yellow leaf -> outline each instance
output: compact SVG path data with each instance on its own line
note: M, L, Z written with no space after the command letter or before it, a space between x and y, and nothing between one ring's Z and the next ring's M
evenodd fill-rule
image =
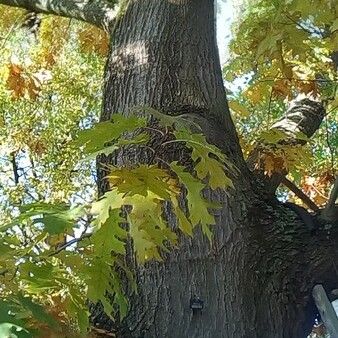
M232 110L236 113L242 117L247 117L251 114L250 113L246 107L242 104L237 101L231 100L229 102L229 106L231 110Z
M288 79L292 79L293 77L293 70L291 65L285 65L283 62L282 67L282 71L284 76Z
M8 65L8 71L9 69L8 77L6 83L8 89L12 91L12 98L17 99L23 96L24 96L25 84L25 79L23 75L23 68L18 65L12 63Z
M79 32L79 34L78 34L81 47L81 49L85 52L95 52L105 57L108 53L109 47L109 42L107 34L99 28L92 26L86 28Z
M333 32L337 31L338 29L338 18L336 19L335 20L330 28L330 31Z
M256 104L261 102L264 98L269 96L270 94L270 88L271 86L269 82L263 82L265 83L260 82L262 83L256 83L251 86L246 90L243 92L243 96L249 100L252 104Z
M38 77L29 74L24 70L22 66L14 63L10 63L7 67L8 67L8 76L6 80L6 84L8 89L12 91L12 98L17 99L22 97L26 97L33 100L37 98L41 89L41 83Z
M285 98L291 96L291 85L289 80L280 79L275 82L273 86L273 93L275 96Z

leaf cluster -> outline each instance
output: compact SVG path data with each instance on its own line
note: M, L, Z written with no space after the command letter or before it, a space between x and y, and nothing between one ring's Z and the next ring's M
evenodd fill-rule
M230 108L233 113L240 135L241 144L245 155L249 156L259 143L264 143L257 165L264 168L267 175L286 169L297 183L305 187L307 179L312 178L324 182L318 178L333 176L337 167L337 151L338 147L337 130L338 117L337 74L336 46L338 42L337 19L338 8L336 1L327 0L313 1L292 0L274 1L266 0L242 2L237 19L233 26L233 38L230 44L230 55L229 60L223 70L226 81L234 81L240 84L240 90L234 89L230 94ZM280 141L286 135L276 135L276 130L271 128L274 122L283 116L292 99L306 95L323 102L326 109L326 117L323 125L307 145L294 147ZM328 195L328 190L332 183L332 179L326 179L317 195Z

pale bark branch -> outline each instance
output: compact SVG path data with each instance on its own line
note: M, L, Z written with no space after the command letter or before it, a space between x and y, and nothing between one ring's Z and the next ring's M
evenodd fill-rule
M334 337L338 337L338 319L334 309L328 298L324 289L322 285L316 285L313 289L312 295L314 299L316 305L320 313L322 319L331 336Z
M113 1L109 3L103 0L0 0L0 4L22 8L39 13L50 14L73 18L87 22L104 29L104 30L108 30L113 24L118 11L117 5L113 6L118 1Z
M306 143L305 135L308 138L312 137L314 133L318 130L325 114L325 110L322 103L309 98L303 98L292 101L284 116L274 124L271 128L282 132L287 136L279 142L280 144L291 145L302 145ZM260 154L268 144L267 143L261 144L260 142L249 156L248 160L248 164L251 170L255 172L260 176L263 176L266 183L267 191L269 195L273 195L283 179L288 173L286 169L282 169L278 172L274 173L269 177L264 175L264 167L256 167L259 160Z
M304 99L296 100L292 101L284 117L275 123L272 127L280 130L285 132L290 138L289 142L295 141L298 145L306 142L300 138L299 140L299 133L304 133L309 139L317 131L323 119L325 114L325 110L321 102L315 101L309 98L302 98Z

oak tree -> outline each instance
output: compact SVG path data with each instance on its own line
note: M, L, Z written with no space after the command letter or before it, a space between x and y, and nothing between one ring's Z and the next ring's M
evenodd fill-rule
M67 82L78 105L74 111L67 111L67 104L55 94L61 85L55 78L46 105L63 107L62 118L49 117L56 128L40 136L43 124L33 130L19 124L9 135L18 145L8 152L15 175L15 187L21 189L18 171L18 156L23 149L34 152L46 163L44 171L35 167L31 157L32 182L51 170L58 178L50 181L57 184L66 178L63 172L49 166L55 160L49 148L59 153L65 148L63 159L56 166L73 168L83 154L92 159L97 156L97 184L100 198L95 202L69 209L63 196L47 192L58 191L57 187L29 187L16 197L16 204L1 230L3 242L0 247L4 295L0 310L1 330L23 336L34 330L47 336L68 336L87 333L90 318L93 332L128 337L303 337L311 330L316 311L311 295L312 287L320 282L329 291L337 287L337 215L336 196L325 198L335 180L337 119L335 115L337 102L336 68L337 64L337 5L332 1L320 1L320 9L297 0L242 2L231 48L231 58L222 71L217 50L215 26L215 2L211 0L81 0L0 0L0 4L21 8L37 14L51 14L79 20L92 24L97 28L80 27L74 36L65 24L51 16L49 25L36 21L32 26L25 13L26 25L41 29L40 40L48 39L54 30L80 41L82 48L107 53L100 122L90 129L75 131L80 121L91 125L90 106L96 104L99 89L86 82L84 74L59 73L65 78L75 76ZM4 85L11 96L6 102L6 111L25 98L38 112L44 83L48 81L48 70L62 54L62 45L50 40L48 49L41 47L34 54L42 69L25 67L13 61L7 65ZM246 77L245 90L226 93L223 80L232 81L237 77ZM314 168L317 174L316 194L309 182ZM305 147L318 130L315 151ZM74 223L80 221L81 235L74 236ZM71 131L75 134L67 141L64 135ZM104 33L109 37L109 47L104 41ZM325 158L322 162L310 158L315 156ZM296 203L281 203L287 197ZM37 325L33 320L38 318L44 325ZM35 191L30 203L24 202ZM94 62L84 56L82 62ZM81 175L76 182L84 183ZM76 249L66 250L76 243Z

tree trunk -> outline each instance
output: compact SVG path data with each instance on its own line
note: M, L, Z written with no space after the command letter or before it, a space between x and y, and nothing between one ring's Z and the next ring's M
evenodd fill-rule
M102 120L108 120L116 111L128 114L130 109L136 106L149 106L171 115L183 115L200 123L209 141L219 146L239 169L239 174L233 179L236 190L227 194L223 191L205 192L211 199L222 203L223 207L218 213L212 245L197 231L193 239L182 238L180 248L165 257L164 262L151 262L137 269L138 294L131 297L131 308L127 317L119 324L114 324L101 313L94 313L94 322L106 329L116 331L119 337L210 337L286 338L305 337L313 319L314 309L310 296L312 285L318 282L318 276L325 277L321 282L325 284L332 264L321 258L333 253L329 245L318 246L313 243L320 240L293 218L293 212L273 201L262 201L259 192L254 192L252 187L258 184L251 176L243 159L235 129L228 109L216 44L214 0L133 0L119 19L112 34L111 49L105 72L104 104ZM204 309L193 311L190 307L190 301L195 295L204 301ZM100 180L99 187L101 194L108 189L103 178L105 174L101 166L98 171ZM129 161L147 161L147 156L139 149ZM128 159L118 157L101 158L101 162L117 161L121 164ZM172 160L172 154L168 155L168 160Z

